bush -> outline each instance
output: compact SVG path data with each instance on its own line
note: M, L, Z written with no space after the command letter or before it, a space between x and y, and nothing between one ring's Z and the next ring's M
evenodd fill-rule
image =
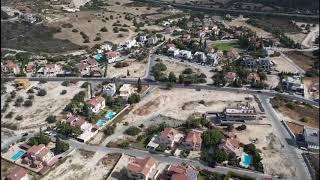
M29 99L31 100L34 99L34 95L29 95L28 98Z
M129 66L130 65L126 62L118 62L113 66L116 68L120 68Z
M126 148L130 146L128 145L130 145L128 140L126 140L117 145L121 148Z
M23 106L27 107L31 107L33 104L34 103L30 100L26 100L23 105Z
M81 88L87 88L89 84L88 82L84 82L81 86Z
M19 115L15 117L15 120L20 121L24 118L23 117L22 115Z
M101 39L102 38L98 36L96 37L95 38L93 41L100 41Z
M246 125L243 124L239 126L236 128L236 130L241 131L246 129Z
M12 112L8 112L10 113L6 114L5 118L10 119L12 118L14 113Z
M47 80L40 80L39 83L43 84L47 83Z
M67 86L66 87L70 85L70 82L68 81L64 81L60 84L63 86Z
M40 89L37 94L39 96L45 96L47 93L47 91L43 89Z
M103 27L99 30L102 32L108 32L108 29L105 27Z
M131 126L124 132L129 135L134 136L138 135L141 131L138 127L134 126Z
M125 36L122 34L118 34L117 38L118 37L121 38Z
M67 93L67 90L62 90L60 94L63 95Z
M293 103L289 102L291 103L287 103L286 106L287 108L291 109L295 108L294 107Z
M32 94L34 93L34 90L31 88L26 92Z
M130 124L127 122L125 122L124 125L127 126Z
M187 68L181 73L186 74L192 74L193 72L194 71L190 68Z
M105 131L103 131L106 136L109 136L113 134L116 128L116 124L111 125L113 126L108 126L103 130Z
M114 33L118 33L119 31L118 27L114 27L113 30Z
M71 31L75 33L79 32L77 29L74 29Z
M68 23L64 24L61 26L64 28L72 28L74 26L72 24Z
M300 121L306 123L311 121L312 120L308 117L304 117L300 119Z
M131 95L128 99L128 103L131 104L138 103L140 100L140 95L135 93Z
M49 115L46 119L47 122L50 123L54 123L58 120L56 120L56 116L53 115Z

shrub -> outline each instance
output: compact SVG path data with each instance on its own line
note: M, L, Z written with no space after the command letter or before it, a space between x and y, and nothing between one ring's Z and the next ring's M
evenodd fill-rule
M130 146L128 145L130 145L128 140L126 140L117 145L121 148L126 148Z
M40 89L37 94L39 96L45 96L47 93L48 92L44 89Z
M101 39L102 38L98 36L96 37L95 37L94 41L100 41Z
M15 120L20 121L24 118L23 117L22 115L19 115L15 117Z
M34 93L34 90L31 88L26 92L31 94Z
M102 32L108 32L108 29L105 27L103 27L99 30Z
M116 128L116 124L111 125L113 126L108 126L103 130L105 131L103 131L106 136L109 136L113 134Z
M63 95L67 93L67 90L62 90L60 94Z
M71 31L75 33L79 32L77 29L74 29Z
M67 24L62 24L62 27L65 28L72 28L74 26L70 23L65 23Z
M114 33L118 33L119 31L118 27L114 27L113 30Z
M12 118L14 113L13 112L9 112L9 113L5 115L5 118L10 119Z
M118 34L118 36L116 37L121 38L125 36L122 34Z
M140 100L140 95L139 95L135 93L131 95L128 99L128 103L131 104L138 103Z
M205 101L203 100L201 100L197 103L201 104L205 104Z
M304 117L300 119L300 121L305 123L310 122L311 119L308 117Z
M187 68L181 73L186 74L192 74L193 72L194 71L190 68Z
M116 68L120 68L129 66L130 65L126 62L118 62L113 66Z
M55 123L56 121L56 116L52 115L49 115L46 119L47 122L50 123Z
M236 128L236 130L241 131L246 129L246 125L243 124L239 126Z
M125 122L124 125L127 126L130 124L127 122Z
M34 103L30 100L26 100L23 105L23 106L27 107L31 107L33 104Z
M39 83L43 84L47 83L47 80L40 80Z
M68 81L64 81L60 84L63 86L67 86L66 87L70 85L70 82Z
M294 105L291 103L287 103L286 106L287 108L292 109L294 108Z
M81 86L81 88L87 88L89 84L88 82L84 82Z
M131 126L124 132L129 135L134 136L138 135L141 131L138 127L134 126Z
M31 100L34 99L34 95L29 95L28 98L29 99Z

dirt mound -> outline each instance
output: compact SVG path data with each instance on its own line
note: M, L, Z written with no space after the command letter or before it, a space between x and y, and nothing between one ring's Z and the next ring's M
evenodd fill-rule
M133 114L135 114L141 116L147 115L150 114L150 113L158 108L161 102L161 100L165 98L164 96L159 96L153 100L148 102L134 111L133 110Z

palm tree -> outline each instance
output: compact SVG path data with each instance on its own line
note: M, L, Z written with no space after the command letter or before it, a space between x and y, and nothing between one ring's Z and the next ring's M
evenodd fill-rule
M108 63L108 59L105 64L104 77L107 77L107 73Z

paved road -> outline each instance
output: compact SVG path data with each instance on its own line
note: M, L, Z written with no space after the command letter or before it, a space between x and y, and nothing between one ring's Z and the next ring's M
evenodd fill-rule
M287 156L288 160L289 160L291 165L295 168L295 175L294 179L299 180L311 180L311 178L306 165L303 160L302 155L298 152L300 152L295 142L291 137L286 128L282 125L281 121L274 110L269 102L269 97L268 97L264 95L257 95L260 100L267 116L267 117L271 119L271 123L273 128L275 128L277 137L280 139L281 143L282 144Z

